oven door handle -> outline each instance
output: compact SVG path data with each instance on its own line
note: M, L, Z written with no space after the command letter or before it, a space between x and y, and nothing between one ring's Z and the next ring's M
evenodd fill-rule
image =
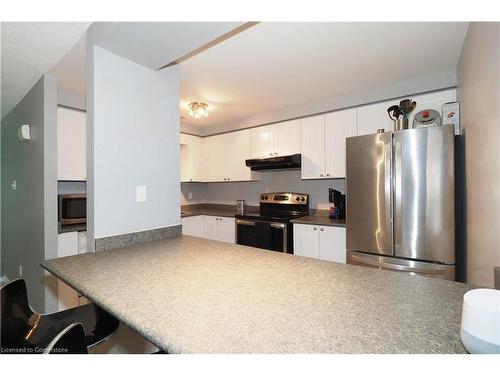
M270 224L271 226L271 227L279 229L283 229L285 228L285 224L281 223L274 223L274 222Z
M237 219L236 222L237 225L254 226L255 226L255 222L251 221Z

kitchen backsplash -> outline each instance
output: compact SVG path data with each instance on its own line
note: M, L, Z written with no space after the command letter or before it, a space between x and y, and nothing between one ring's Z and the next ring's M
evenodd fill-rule
M327 209L331 205L328 201L328 188L334 188L344 193L345 191L345 179L313 180L301 180L301 171L290 171L268 172L262 173L262 180L250 182L210 183L181 183L181 205L204 203L229 204L234 204L237 199L244 199L247 205L259 205L259 195L264 192L272 192L287 191L305 193L310 194L310 208L319 209ZM189 200L189 193L193 195Z

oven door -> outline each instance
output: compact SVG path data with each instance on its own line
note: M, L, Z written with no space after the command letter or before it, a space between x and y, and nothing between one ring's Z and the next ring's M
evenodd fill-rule
M237 244L255 247L280 252L288 252L289 248L288 231L288 227L286 223L275 222L255 220L250 220L236 219L236 240Z

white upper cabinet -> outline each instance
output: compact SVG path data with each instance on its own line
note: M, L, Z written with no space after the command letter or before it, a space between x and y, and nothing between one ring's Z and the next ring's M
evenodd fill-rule
M409 116L409 124L411 128L413 122L413 118L415 114L424 109L432 109L437 110L441 115L442 111L442 106L444 103L456 101L456 89L450 89L437 92L413 96L410 95L402 98L386 101L379 103L358 107L358 135L363 135L376 133L378 129L382 128L386 131L393 131L393 121L388 117L387 109L391 106L399 103L401 99L410 98L417 102L417 106Z
M245 160L251 158L251 139L250 130L243 130L204 138L204 154L205 176L204 180L208 182L241 181L247 181L252 180L252 172L245 164Z
M224 139L223 135L212 136L204 138L204 180L208 182L223 181L226 177L225 159L227 159L226 150L226 145L224 143Z
M325 116L325 176L328 178L345 178L346 173L345 168L346 144L345 139L357 135L357 110L354 108L330 113Z
M221 136L223 139L224 145L223 149L225 166L226 174L225 172L226 181L246 181L251 180L252 177L250 168L245 165L245 160L251 158L251 140L250 129L228 133Z
M273 130L274 150L275 156L293 155L294 154L300 153L300 139L301 135L300 128L300 120L292 120L290 121L283 122L271 126Z
M273 156L274 150L274 141L271 126L262 126L251 129L251 158L264 158Z
M201 163L202 163L202 159L203 139L200 137L184 134L180 134L180 140L181 146L180 150L181 168L180 172L181 178L181 182L186 182L201 181L203 180Z
M263 126L251 129L251 158L263 158L277 156L290 155L300 153L300 120L292 120L271 125Z
M82 181L86 180L87 174L87 151L86 118L86 112L59 107L57 109L57 152L58 180L67 180Z
M387 109L392 105L399 104L399 101L395 101L378 103L364 106L358 108L357 135L364 135L376 133L378 129L383 129L386 131L393 131L393 121L388 117Z
M301 171L302 179L311 179L324 178L326 174L325 171L325 115L318 115L301 119L301 146L302 162Z

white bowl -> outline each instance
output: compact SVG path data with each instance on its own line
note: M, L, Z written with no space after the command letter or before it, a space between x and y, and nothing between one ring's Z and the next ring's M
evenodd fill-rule
M461 338L462 342L469 353L483 353L500 354L500 291L493 289L475 289L464 294L461 327Z

